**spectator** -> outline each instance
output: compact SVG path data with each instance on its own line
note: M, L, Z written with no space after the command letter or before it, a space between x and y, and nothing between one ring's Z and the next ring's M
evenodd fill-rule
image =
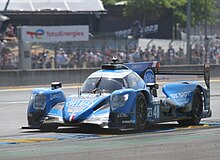
M1 42L0 40L0 70L2 66L2 60L3 54L2 49L3 51L6 46L4 42L3 41Z
M174 55L175 57L175 51L172 45L169 45L169 49L167 51L167 55L169 59L168 62L169 60L169 64L173 64L174 62L174 57L175 59Z
M61 68L67 68L68 67L69 59L67 55L64 50L61 51L60 62Z
M176 64L180 64L184 62L184 52L182 48L180 46L179 49L176 53L175 59L176 63Z
M9 50L11 49L5 48L2 50L2 58L1 56L2 62L2 68L5 69L16 69L17 67L17 63L15 57L15 55Z
M219 64L220 58L220 46L217 47L216 55L217 53L216 58L217 56L216 60L216 64Z
M153 45L150 51L150 60L155 60L156 55L157 57L157 52L156 47L157 46Z
M34 54L33 53L31 58L32 62L32 69L34 69L38 68L38 56Z
M63 49L61 47L56 53L56 60L55 58L56 64L56 68L61 68L61 60L62 54L61 53Z
M13 25L10 23L9 23L6 29L5 33L7 37L14 37L15 36L14 29Z
M158 49L156 53L155 60L159 61L160 63L162 59L161 60L161 56L163 53L163 51L161 46L158 46Z
M50 68L52 68L53 60L55 58L51 57L50 58L46 60L45 65L45 67L49 69Z
M200 60L200 58L198 52L195 51L195 49L192 49L191 54L192 52L192 63L195 64L199 64Z

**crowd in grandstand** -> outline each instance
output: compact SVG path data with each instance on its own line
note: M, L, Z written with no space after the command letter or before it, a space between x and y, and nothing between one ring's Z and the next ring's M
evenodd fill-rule
M71 53L66 53L65 49L59 48L54 55L49 54L49 51L44 51L36 55L32 55L32 68L80 68L99 67L103 63L109 63L113 57L117 57L123 62L128 62L151 61L159 61L161 65L167 65L184 64L188 62L188 59L186 58L186 54L184 54L184 49L180 48L176 51L171 45L166 51L160 46L151 45L152 46L143 50L141 48L137 49L130 49L125 51L121 50L116 50L118 51L113 50L103 51L96 49L88 49L83 51L75 50ZM194 64L203 64L205 60L206 53L204 47L200 45L196 45L192 50L191 55L192 56L191 63ZM220 60L220 46L213 46L209 48L207 55L210 63L219 64Z
M123 62L153 61L159 61L161 65L169 65L184 64L188 63L187 56L182 48L175 50L171 45L166 51L160 46L152 45L152 46L143 50L140 48L137 49L119 50L116 51L112 49L104 51L97 49L74 50L73 52L69 53L65 51L66 50L61 48L54 53L50 53L48 50L44 50L43 52L32 54L31 61L32 59L32 69L53 68L82 68L97 67L101 66L101 64L110 62L113 57L117 57ZM0 69L17 69L19 60L17 55L11 52L9 48L5 47L2 42L0 45ZM200 45L195 45L191 52L191 64L204 64L205 60L206 53L204 47ZM220 64L220 46L211 46L208 50L207 55L209 63L216 64Z
M18 56L16 56L8 47L7 48L3 42L0 42L0 69L17 69L18 67Z
M184 64L189 63L188 55L185 54L184 49L180 47L176 50L171 44L167 50L160 46L152 45L147 48L129 49L124 50L118 49L117 50L113 49L95 49L93 48L80 50L76 49L70 52L62 48L60 48L53 53L45 49L43 52L37 53L31 55L32 65L32 69L53 68L81 68L98 67L105 63L109 63L113 57L117 57L123 62L155 61L159 61L161 65L169 65ZM211 45L206 53L204 46L198 44L193 46L191 52L191 57L190 62L193 64L203 64L207 58L208 62L216 64L220 64L220 45ZM0 69L17 69L19 61L18 55L15 55L2 41L0 44ZM9 24L4 34L8 37L14 37L15 35L13 25Z

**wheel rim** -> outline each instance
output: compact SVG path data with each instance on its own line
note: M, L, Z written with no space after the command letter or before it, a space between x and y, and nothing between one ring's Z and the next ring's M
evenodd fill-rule
M200 93L198 91L195 96L196 97L194 103L194 107L193 111L194 109L194 114L195 118L199 119L201 117L202 111L202 97Z
M192 102L192 111L190 112L191 114L191 119L189 119L179 120L178 123L182 125L198 125L202 117L203 111L203 95L201 94L201 90L198 88L197 88L194 93L193 99Z
M143 126L145 124L146 118L145 120L146 116L146 107L145 102L143 98L144 97L140 97L138 101L137 114L137 118L139 125Z

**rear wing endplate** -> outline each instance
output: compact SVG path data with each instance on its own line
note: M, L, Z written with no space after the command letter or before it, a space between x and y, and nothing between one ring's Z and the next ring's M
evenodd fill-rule
M146 84L149 83L156 83L156 80L155 73L158 69L160 64L159 63L158 61L150 61L146 62L139 62L127 63L123 64L135 72L144 80Z

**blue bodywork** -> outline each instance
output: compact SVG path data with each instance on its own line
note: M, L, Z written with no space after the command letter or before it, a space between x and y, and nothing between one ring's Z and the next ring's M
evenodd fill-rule
M98 125L104 128L133 129L140 129L139 124L156 123L191 119L192 115L193 101L196 89L200 91L202 96L202 113L201 118L209 117L211 116L211 112L209 104L209 88L207 89L196 83L183 82L166 84L163 86L162 90L165 96L161 98L154 94L156 90L156 72L159 66L157 62L140 62L142 63L112 64L105 65L102 69L97 71L90 75L84 83L79 93L75 95L71 95L66 98L61 88L45 88L33 89L27 111L28 123L30 128L41 128L41 126L49 125L60 126L65 125L78 126L88 124L93 124ZM137 107L142 104L144 104L141 109ZM142 103L138 103L141 98ZM140 118L144 119L141 122Z

